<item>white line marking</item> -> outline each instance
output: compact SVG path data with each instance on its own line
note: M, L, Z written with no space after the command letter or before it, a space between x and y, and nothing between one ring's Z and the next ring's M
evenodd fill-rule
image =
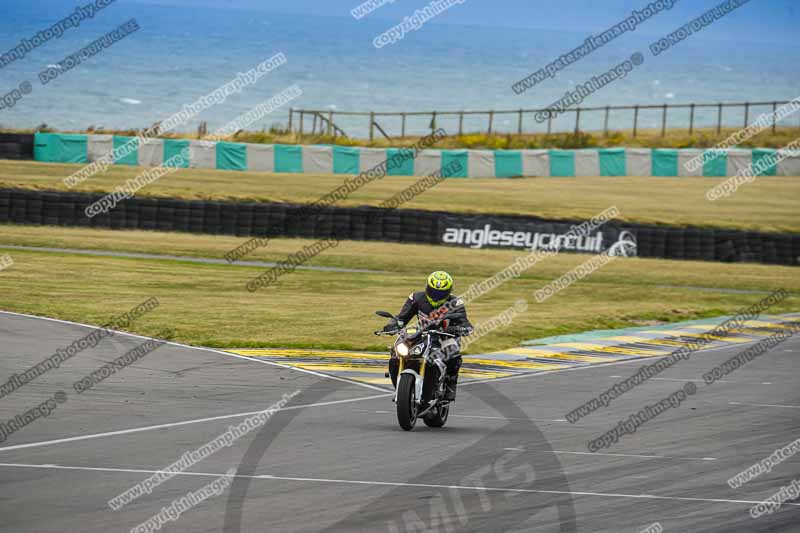
M650 378L650 380L674 381L685 382L704 382L704 380L700 379L685 378L681 379L677 378ZM716 380L715 383L737 383L739 382L724 380Z
M525 420L545 422L567 422L563 419L541 419L518 417L512 417L492 416L470 415L462 415L450 414L449 417L458 417L467 418L486 419L509 420Z
M762 501L738 500L711 498L699 498L642 494L605 493L582 491L562 491L538 489L522 489L490 487L382 481L374 481L318 478L266 475L247 475L235 474L227 477L267 480L343 484L370 485L400 487L411 487L441 489L470 490L474 491L564 495L615 498L646 499L730 504L735 503L751 505L762 503ZM68 466L62 465L50 466L31 464L9 463L0 463L0 467L68 470L148 474L165 473L161 470L135 469ZM174 475L209 477L222 477L226 474L197 472L170 472ZM784 506L800 507L800 503L783 502Z
M28 443L3 447L0 447L0 452L70 442L142 432L205 422L249 416L262 412L258 410L254 411L209 417L184 421L167 423L115 431L70 437L52 440ZM292 406L279 409L277 411L284 411L302 409L309 407L316 407L348 403L391 396L391 394L383 394L379 395L332 401Z
M262 360L210 348L188 345L170 341L164 343L170 345L179 347L204 351L220 354L236 358L269 365L304 373L327 379L343 382L383 392L390 392L389 389L376 386L340 377L291 366L271 361ZM33 315L0 310L1 313L72 325L94 329L99 327L76 322ZM153 338L141 335L115 330L109 330L116 332L114 333L142 339L153 340Z
M450 414L449 417L473 418L478 419L512 420L527 420L543 422L566 422L566 419L554 419L556 420L516 417L488 416L478 415ZM391 414L390 411L355 410L354 410L354 412L360 412L382 414Z
M800 406L783 405L769 404L757 404L753 403L735 402L729 402L730 405L744 405L749 406L768 407L785 408L789 408L800 409Z
M553 450L553 453L560 454L571 454L580 455L599 456L622 457L644 458L649 459L676 459L697 460L708 461L717 459L708 457L704 458L688 457L678 457L659 455L624 454L590 452L588 452ZM538 450L530 450L534 452Z

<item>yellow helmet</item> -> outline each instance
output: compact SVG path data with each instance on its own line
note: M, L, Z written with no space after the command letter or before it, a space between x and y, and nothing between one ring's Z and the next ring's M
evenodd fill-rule
M426 297L430 304L435 307L441 306L447 299L451 293L453 285L453 278L447 272L441 271L431 273L427 280L426 293Z

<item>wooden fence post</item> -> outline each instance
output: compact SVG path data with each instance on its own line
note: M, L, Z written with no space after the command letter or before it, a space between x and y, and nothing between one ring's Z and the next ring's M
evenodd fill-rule
M330 136L335 133L334 132L333 113L333 111L329 109L328 118L328 133L327 131L328 136Z
M493 120L494 116L494 111L489 111L489 118L488 131L488 135L491 135L492 133Z
M519 113L518 118L518 135L522 135L523 129L523 111L521 108L518 113Z
M293 119L293 112L294 114L293 108L290 107L289 112L288 131L290 133L292 133Z
M371 111L369 121L370 121L369 128L369 137L370 143L372 143L374 139L374 113L375 112Z
M304 132L303 128L304 120L304 115L305 113L302 109L300 112L299 124L300 134L302 136Z
M463 122L464 114L462 110L459 115L459 136L462 136L463 134Z
M575 134L578 134L580 131L580 124L581 108L577 107L579 108L576 108L576 117L575 130Z
M638 124L639 106L637 105L635 106L634 107L634 118L633 133L633 137L636 138L638 130Z
M661 137L665 137L666 132L667 112L668 108L667 104L664 104L663 108L662 117L662 126Z
M405 138L406 124L406 113L404 112L402 113L401 132L401 138Z
M719 103L721 104L718 104L718 119L716 133L719 135L721 132L722 116L723 104Z
M749 106L750 106L749 102L745 103L744 122L744 129L745 127L746 129L749 124Z
M692 135L693 133L694 121L695 109L695 105L693 102L690 106L690 119L689 134Z
M773 114L773 118L772 133L774 134L776 133L777 125L777 119L776 115L777 107L777 102L773 102L772 106Z
M548 112L548 120L547 135L549 136L551 135L552 127L552 113L550 112Z
M610 107L606 106L605 110L604 125L604 136L607 137L608 135L608 129L609 117Z

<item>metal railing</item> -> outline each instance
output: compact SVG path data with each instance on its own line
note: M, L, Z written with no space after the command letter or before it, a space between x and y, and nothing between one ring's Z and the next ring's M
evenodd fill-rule
M465 134L465 117L485 117L482 127L471 129L469 133L502 133L531 134L590 131L583 128L589 114L600 115L601 121L595 120L596 127L592 131L602 130L605 136L612 130L630 129L635 138L642 128L642 113L657 111L658 120L649 122L665 136L668 129L685 128L692 134L698 127L698 114L705 111L705 127L715 127L717 134L722 132L724 111L734 109L742 110L734 127L749 125L756 109L764 108L764 112L770 111L774 114L778 107L790 101L769 101L762 102L642 105L591 107L579 107L565 110L559 118L548 117L538 130L526 127L525 120L529 115L548 111L548 109L532 109L469 111L380 112L360 112L325 110L290 109L288 126L289 130L302 134L326 134L330 136L346 136L336 122L337 118L348 121L362 131L366 131L352 117L368 117L367 126L370 141L374 141L376 128L387 139L392 138L378 121L391 118L399 120L399 138L405 138L408 132L407 121L416 117L430 118L429 129L435 129L437 120L450 117L457 118L458 135ZM614 112L627 112L629 116L628 128L620 127L618 119L612 126L610 119ZM510 115L516 122L516 128L498 128L496 118ZM683 110L684 117L678 122L678 126L669 126L669 117L675 124L678 110ZM716 111L716 119L708 125L707 110ZM777 132L778 121L773 119L771 128L773 133ZM506 120L503 124L508 126L510 121ZM457 128L446 128L455 132Z

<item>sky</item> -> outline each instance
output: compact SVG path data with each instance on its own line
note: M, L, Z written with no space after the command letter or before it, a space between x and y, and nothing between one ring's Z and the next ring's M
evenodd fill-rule
M462 5L456 6L432 22L439 23L593 31L602 30L618 22L633 10L642 8L653 0L465 0ZM796 44L800 41L798 29L800 25L800 0L751 0L748 5L743 6L726 17L726 23L704 30L704 38L723 40L734 40L758 42L782 42ZM364 0L130 0L144 3L182 6L203 5L226 9L243 9L292 14L312 14L329 17L350 17L349 11ZM663 34L664 30L673 29L719 4L721 0L675 0L675 5L670 11L659 15L657 24L639 29L643 33ZM394 0L370 15L370 19L400 20L430 2L425 0Z

